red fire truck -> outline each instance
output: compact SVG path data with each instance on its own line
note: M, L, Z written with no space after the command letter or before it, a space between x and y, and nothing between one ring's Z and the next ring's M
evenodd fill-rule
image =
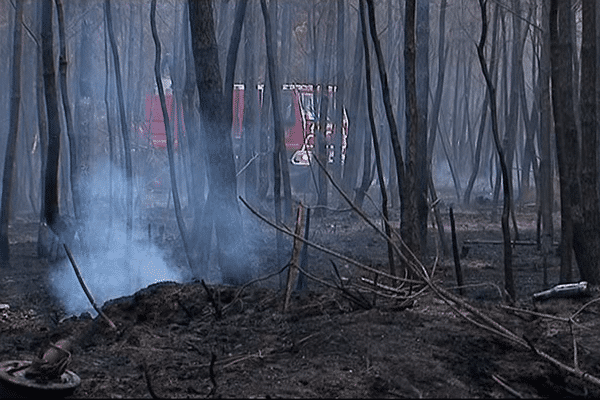
M285 128L285 145L290 155L290 162L294 165L309 165L309 157L313 150L315 143L315 132L320 104L322 87L309 84L284 84L282 88L283 117ZM141 136L147 139L154 148L166 148L166 138L165 129L161 107L158 94L146 96L145 109L145 122L141 129ZM329 85L327 91L328 105L326 127L326 139L329 155L329 162L333 162L335 151L341 151L341 161L345 153L348 121L344 112L341 133L342 137L338 142L340 149L335 149L336 130L333 121L336 104L335 100L336 86ZM241 139L243 134L244 98L244 92L245 88L243 84L235 84L233 95L233 110L232 135L234 139ZM175 147L177 149L179 132L185 133L185 128L183 124L182 111L174 101L172 93L168 89L165 96L170 121L174 129ZM258 85L258 92L261 105L265 85ZM167 82L166 87L171 87Z

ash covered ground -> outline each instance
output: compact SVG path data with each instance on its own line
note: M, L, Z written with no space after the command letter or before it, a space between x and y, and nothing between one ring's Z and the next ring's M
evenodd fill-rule
M370 309L341 291L309 279L305 290L293 293L288 311L282 312L284 274L243 287L220 286L208 279L206 289L201 282L161 282L104 304L103 311L118 327L113 331L102 319L84 314L71 315L52 289L50 272L57 267L36 256L37 223L18 220L11 228L12 264L0 274L0 303L9 305L0 309L1 360L31 360L45 344L69 336L74 345L69 369L80 375L82 383L72 396L80 398L107 397L139 398L154 395L166 398L233 397L276 398L347 397L373 398L511 397L511 389L526 397L600 397L600 389L555 367L531 351L471 324L429 290L407 305L402 299L364 294ZM572 332L567 322L503 308L502 245L490 244L467 245L461 261L467 286L465 298L507 328L565 364L573 365L573 336L576 340L579 368L600 377L600 343L597 337L599 304L591 304L576 316ZM386 243L354 214L347 212L330 212L326 218L311 220L311 240L378 269L386 263ZM593 298L552 300L533 304L530 295L544 288L540 254L535 245L519 245L513 250L518 299L515 307L566 318L572 315ZM455 213L460 249L470 240L501 241L500 222L491 222L489 208L463 210L457 207ZM335 262L345 287L356 295L356 286L373 275L311 248L307 271L334 285L341 283L330 261ZM436 255L435 229L430 228L430 244L424 265L431 270L435 264L434 282L449 289L456 285L452 255ZM260 249L255 277L264 276L279 270L275 245L275 231L263 224L257 224L262 233L255 242ZM167 227L159 244L171 268L183 270L182 251L174 225ZM535 209L524 208L517 211L521 239L535 241ZM558 256L553 252L548 273L550 286L558 283ZM447 210L442 210L448 240L450 229Z

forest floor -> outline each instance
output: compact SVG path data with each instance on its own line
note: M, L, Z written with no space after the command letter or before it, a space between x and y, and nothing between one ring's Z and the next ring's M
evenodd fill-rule
M242 288L208 284L221 312L219 317L201 282L155 284L130 296L106 302L102 310L117 326L113 331L103 319L68 315L48 288L49 263L36 257L37 224L22 222L11 227L12 266L0 272L0 304L9 305L0 307L0 360L32 360L45 344L67 337L74 343L69 369L82 379L72 397L148 398L152 393L161 398L235 397L240 398L409 398L552 397L600 397L600 388L562 371L531 351L470 323L428 289L408 305L400 298L364 295L371 308L350 299L341 291L309 280L307 289L293 294L288 311L282 312L283 296L278 277ZM501 241L500 222L491 220L490 207L458 208L454 210L466 292L463 298L502 325L565 364L574 365L573 336L576 340L578 368L594 376L600 376L599 302L589 305L575 317L572 328L566 321L507 309L503 296L502 244L468 244L469 240ZM378 269L386 263L386 244L352 212L330 212L326 218L311 220L311 240ZM551 300L533 303L532 294L544 289L540 253L535 245L515 245L513 254L517 299L514 307L567 319L592 298ZM372 275L311 248L308 270L326 281L336 283L335 262L345 286L357 296L356 286ZM455 292L456 282L452 254L436 258L436 231L430 227L430 247L424 264L430 271L435 264L434 282ZM261 274L277 270L273 229L263 224ZM521 240L535 241L536 215L533 207L523 207L516 212ZM558 283L558 260L555 246L549 261L548 278L550 286ZM162 245L181 255L174 232ZM446 206L442 211L446 234L450 245L450 225Z

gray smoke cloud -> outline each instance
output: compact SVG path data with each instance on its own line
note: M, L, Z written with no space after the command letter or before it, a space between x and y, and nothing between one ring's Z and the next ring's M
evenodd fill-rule
M81 273L97 304L101 305L108 300L129 295L151 284L163 281L183 282L184 278L181 271L167 262L165 255L157 246L149 242L147 235L147 223L145 230L139 221L146 221L143 208L135 207L133 240L129 254L126 247L126 181L122 172L113 167L113 200L111 205L110 198L110 171L108 164L101 168L96 168L95 174L89 177L85 183L85 219L80 226L78 236L72 250ZM83 291L68 259L65 259L51 268L49 279L55 294L62 302L68 314L79 314L85 311L96 314ZM145 195L142 183L134 186L135 199ZM112 211L112 224L108 218Z

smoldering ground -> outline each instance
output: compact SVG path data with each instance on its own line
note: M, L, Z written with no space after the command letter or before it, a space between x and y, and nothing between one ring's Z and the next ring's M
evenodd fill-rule
M108 163L97 170L84 184L83 194L85 207L84 220L80 221L72 250L84 280L98 304L102 304L107 300L132 294L136 291L153 283L164 281L172 281L181 282L186 278L181 270L173 267L167 262L165 254L159 247L147 239L147 231L134 222L133 239L129 249L126 245L126 180L122 171L115 167L111 170ZM63 304L68 314L77 314L87 311L94 312L77 279L69 260L65 258L50 269L50 280L53 291ZM136 206L134 221L144 220L145 209ZM134 183L134 195L142 193L143 185Z

